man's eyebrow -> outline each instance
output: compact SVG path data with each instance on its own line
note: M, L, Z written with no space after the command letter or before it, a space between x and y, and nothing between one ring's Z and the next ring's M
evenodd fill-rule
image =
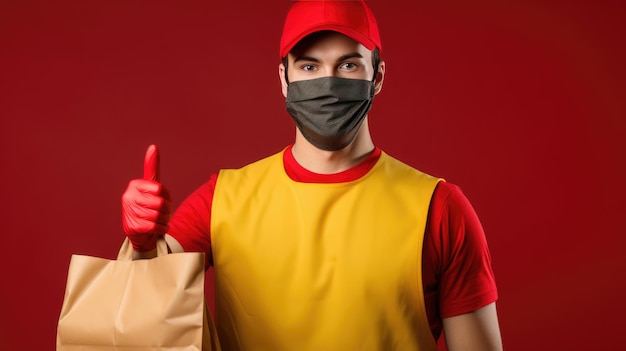
M352 53L351 53L343 55L336 60L337 62L341 62L352 58L363 58L363 57L360 53L356 52ZM308 56L298 56L294 61L294 63L300 61L306 61L318 63L320 62L320 60L314 57Z
M356 52L348 54L342 56L337 59L337 62L339 62L347 60L353 58L363 58L363 57L360 53Z
M307 61L319 63L321 61L318 59L313 57L307 56L298 56L294 61L294 63L300 61Z

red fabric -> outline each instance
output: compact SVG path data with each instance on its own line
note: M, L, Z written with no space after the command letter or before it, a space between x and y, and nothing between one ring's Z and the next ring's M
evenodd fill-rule
M332 30L343 34L362 44L370 51L377 47L382 50L380 37L375 17L365 2L361 1L296 1L287 14L280 42L280 58L285 57L298 42L311 33L326 30Z
M458 186L445 182L440 182L436 188L431 203L425 233L422 257L423 265L422 269L425 301L431 329L436 337L440 335L442 329L441 318L451 317L473 311L497 300L497 291L491 264L491 259L483 229L473 208Z
M331 174L320 174L312 172L299 165L293 156L291 150L292 146L288 146L284 153L283 159L287 175L294 181L306 183L337 183L353 181L363 176L371 170L378 160L381 154L381 150L377 148L364 160L355 167L349 169L342 172Z
M436 339L440 336L442 328L441 319L473 311L497 300L497 292L491 264L491 260L483 229L473 208L458 186L442 181L436 188L432 198L426 228L422 258L423 262L423 282L426 308L431 330ZM212 198L218 175L213 175L208 181L186 199L176 212L170 223L170 235L177 239L186 251L210 252L210 217ZM305 169L297 163L288 147L285 151L284 158L285 170L292 180L313 183L344 182L357 179L367 173L374 166L382 152L378 148L356 167L340 173L329 175L316 174Z

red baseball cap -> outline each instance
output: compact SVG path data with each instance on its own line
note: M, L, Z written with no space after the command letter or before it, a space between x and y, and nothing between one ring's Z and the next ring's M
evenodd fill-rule
M301 0L294 3L288 13L285 21L280 44L280 58L285 57L298 42L308 35L318 31L329 30L341 33L364 45L369 51L377 47L382 50L380 37L377 24L373 13L363 0Z

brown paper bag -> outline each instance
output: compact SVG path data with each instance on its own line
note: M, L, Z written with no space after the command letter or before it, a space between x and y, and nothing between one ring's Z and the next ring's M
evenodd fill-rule
M168 254L164 238L158 240L158 258L131 261L132 247L126 238L116 260L111 260L74 254L70 262L65 295L57 329L57 351L95 350L136 351L148 350L189 351L220 350L216 332L204 299L204 253L186 253Z

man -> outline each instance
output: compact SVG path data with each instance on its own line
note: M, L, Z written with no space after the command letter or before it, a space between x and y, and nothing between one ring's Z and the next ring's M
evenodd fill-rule
M501 342L495 306L497 295L484 233L474 211L458 187L418 171L390 157L374 145L368 129L368 113L374 96L382 90L386 65L379 57L382 49L376 21L364 1L303 1L295 3L287 16L281 41L279 75L287 109L297 125L295 142L281 152L237 170L222 170L187 198L169 222L171 207L168 193L157 180L156 148L148 148L144 180L132 180L123 197L123 225L138 258L154 257L157 236L164 235L172 252L199 251L207 253L207 264L215 267L216 327L224 350L434 350L443 328L449 350L500 350Z

